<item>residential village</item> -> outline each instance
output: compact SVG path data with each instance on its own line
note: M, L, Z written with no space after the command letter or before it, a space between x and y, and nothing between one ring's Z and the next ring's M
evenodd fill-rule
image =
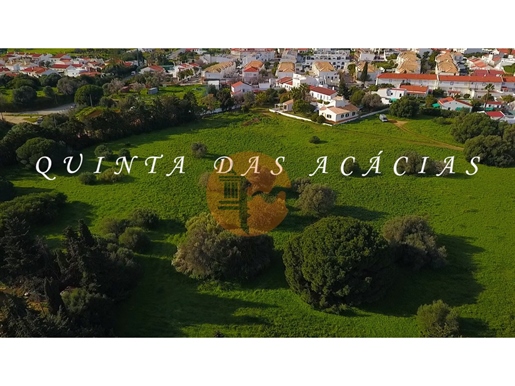
M270 89L278 90L281 97L270 110L295 117L294 99L281 96L285 92L303 86L308 93L306 100L311 104L311 111L322 117L327 124L338 124L359 118L365 112L359 98L351 98L341 92L342 83L353 91L359 90L378 95L383 105L368 110L378 110L405 96L427 98L429 94L436 98L432 107L455 111L481 111L496 120L503 120L509 123L515 123L513 97L515 90L515 50L500 48L476 48L350 49L270 49L233 48L220 50L190 49L166 50L159 60L148 59L153 50L140 50L148 56L131 60L84 57L71 53L56 54L9 52L0 55L0 76L25 74L31 77L40 77L52 74L75 78L104 76L107 69L115 63L132 70L126 74L130 77L139 74L159 74L178 84L203 84L217 89L227 87L237 102L247 93L259 94Z

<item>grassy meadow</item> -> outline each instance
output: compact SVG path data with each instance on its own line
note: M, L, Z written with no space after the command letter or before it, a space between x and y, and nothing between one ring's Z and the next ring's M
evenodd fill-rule
M130 298L119 305L116 334L122 336L213 336L217 330L228 336L418 337L415 316L418 306L440 299L455 307L462 318L462 335L467 336L515 336L515 224L515 170L480 166L477 175L469 176L464 172L473 170L450 135L450 126L437 124L429 118L383 123L374 117L343 125L330 127L259 112L249 114L229 113L208 117L194 124L124 139L109 144L115 152L130 144L131 155L140 157L134 163L132 173L118 184L87 186L62 171L49 174L58 178L50 182L33 171L17 168L10 169L7 176L14 183L20 194L55 189L66 194L69 201L59 221L37 230L56 245L65 226L74 225L83 217L95 233L103 217L125 218L135 207L151 208L157 211L163 220L159 229L150 233L153 249L147 254L137 256L144 269L144 276ZM427 216L440 241L447 248L449 264L438 271L402 272L397 282L379 302L350 310L346 315L340 316L314 311L287 288L280 256L265 273L250 283L238 284L199 282L177 273L171 265L171 259L184 234L184 222L190 217L207 210L205 191L197 185L202 172L213 170L213 160L222 155L229 155L244 151L262 152L272 157L285 156L284 168L290 178L306 176L317 168L317 157L328 156L327 174L317 173L311 180L327 184L339 193L334 214L348 216L371 222L379 229L383 223L394 216L412 214ZM447 177L394 176L392 166L396 159L408 149L437 160L455 155L455 174ZM300 215L294 208L295 197L288 192L288 217L271 233L279 252L291 235L300 232L315 219ZM379 175L364 177L342 177L339 164L348 156L355 156L364 171L368 169L370 159L382 151ZM194 159L189 146L196 141L207 144L209 155L203 159ZM92 149L87 149L81 171L96 171L96 162ZM184 174L165 175L174 168L173 159L183 154L185 158ZM150 168L144 165L145 157L164 155L156 164L156 174L148 174ZM319 144L308 143L313 134L323 141ZM102 170L113 164L104 163Z

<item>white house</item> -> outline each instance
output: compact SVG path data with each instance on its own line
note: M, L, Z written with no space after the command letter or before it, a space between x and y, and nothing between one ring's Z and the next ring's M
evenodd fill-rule
M402 84L409 84L414 85L425 86L432 90L438 87L438 82L437 75L433 74L405 74L387 73L383 73L378 75L376 81L376 85L385 84L391 84L398 88Z
M420 61L417 56L417 53L413 51L402 51L398 56L396 60L397 66L395 70L396 73L405 74L420 73Z
M329 101L333 98L337 96L337 91L323 87L314 86L310 86L310 89L309 94L316 100Z
M155 65L153 65L144 68L140 70L140 73L144 74L147 73L166 73L166 71L163 67Z
M386 105L390 104L394 101L399 99L402 97L407 95L407 90L399 88L380 88L382 89L378 89L375 93L379 95L381 97L382 103Z
M256 60L248 63L244 68L242 72L242 77L244 82L251 83L257 83L259 78L259 72L264 69L264 63L258 60Z
M330 62L324 61L314 61L312 67L312 71L314 75L318 77L320 84L325 84L329 81L336 80L338 79L338 75L333 66Z
M298 87L302 84L307 84L311 86L318 86L320 81L316 78L311 76L305 75L295 74L295 72L292 76L292 86L294 87Z
M240 81L231 85L231 91L232 95L243 94L247 92L251 92L253 91L253 87L252 86L247 84Z
M351 104L348 104L343 107L327 107L325 106L319 109L319 115L324 116L329 123L337 124L340 123L357 118L359 115L359 108Z
M285 61L279 63L277 69L276 74L277 78L292 77L295 72L295 63L293 62L289 62Z
M295 100L291 99L287 101L282 103L275 104L275 109L281 111L285 112L289 112L293 110L293 105L294 101Z
M459 110L471 111L472 109L472 105L467 102L459 100L455 100L455 99L451 97L446 97L448 98L443 98L438 100L438 104L442 110L461 111Z
M210 80L216 79L220 80L225 78L231 75L235 72L236 67L234 62L221 62L223 63L218 63L207 68L202 72L203 79Z
M379 75L383 72L373 64L372 63L368 63L367 69L367 73L369 80L369 81L374 82L376 81L378 75ZM362 73L367 62L359 62L356 66L356 79L360 79Z
M466 93L470 93L475 90L484 90L487 85L491 83L494 87L494 90L501 91L503 81L501 77L493 76L472 76L470 75L466 76L438 75L438 84L440 88L446 91L453 90L459 91L463 94Z
M375 56L376 56L374 52L371 52L367 50L359 50L357 51L358 61L368 61L370 62L375 60Z
M289 91L293 88L293 84L292 79L291 77L286 77L276 80L275 85L276 88L284 88Z

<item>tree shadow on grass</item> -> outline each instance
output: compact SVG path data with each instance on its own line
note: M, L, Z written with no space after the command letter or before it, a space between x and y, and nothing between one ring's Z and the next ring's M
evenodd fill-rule
M130 297L120 305L117 315L117 325L116 334L120 336L171 337L187 336L183 328L194 328L202 325L202 334L207 337L213 337L217 331L227 335L223 326L234 326L254 328L269 324L266 320L252 314L257 310L273 307L267 304L237 299L229 296L224 296L223 292L218 296L199 289L201 282L189 278L182 274L176 272L168 259L162 259L140 258L144 271L144 276Z
M26 187L15 187L16 197L25 195L29 194L42 193L49 193L53 191L53 189L44 188Z
M331 212L331 215L351 217L355 218L362 221L374 221L385 217L389 213L378 211L369 210L363 207L351 206L335 206Z
M464 337L496 337L495 331L491 330L487 323L485 321L475 318L470 318L460 317L459 319L460 331L460 335Z
M426 268L418 272L414 272L405 268L401 268L395 283L385 294L384 298L372 304L361 307L367 311L396 316L411 316L415 315L419 306L425 304L430 304L436 300L441 299L452 307L475 303L479 294L483 291L484 287L475 280L474 276L476 265L473 260L473 256L485 250L471 244L471 238L458 236L439 235L439 243L447 248L449 265L439 269Z

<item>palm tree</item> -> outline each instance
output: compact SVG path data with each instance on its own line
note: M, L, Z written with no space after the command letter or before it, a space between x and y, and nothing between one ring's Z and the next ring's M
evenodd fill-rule
M484 108L486 108L486 104L490 98L490 92L494 90L494 85L490 83L485 87L485 89L487 92L485 96L485 99Z

